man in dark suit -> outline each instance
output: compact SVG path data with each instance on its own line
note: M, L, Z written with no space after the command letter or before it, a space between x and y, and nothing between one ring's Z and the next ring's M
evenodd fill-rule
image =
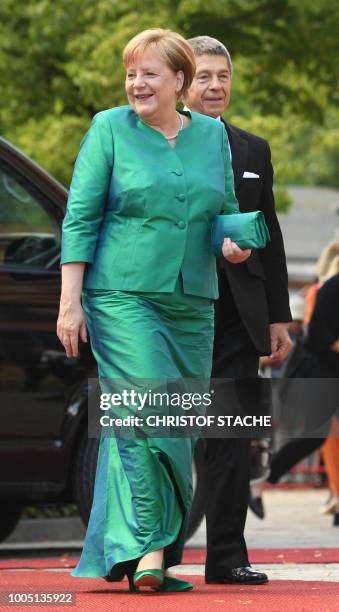
M283 241L275 210L272 188L273 174L269 144L261 138L230 125L221 118L230 101L232 70L230 54L221 42L207 36L200 36L189 40L196 57L197 69L194 79L185 99L186 108L223 121L229 139L234 175L236 195L242 212L263 210L272 241L265 249L254 251L246 261L241 260L245 253L229 240L228 248L234 262L242 262L235 266L223 259L217 262L220 298L216 304L216 321L213 368L212 377L234 379L246 397L247 384L245 379L258 377L259 355L269 355L272 364L285 358L290 350L291 343L286 326L290 319L287 272ZM242 437L227 438L206 438L205 456L207 546L205 577L208 583L258 584L267 582L267 575L250 567L244 535L249 489L250 439Z

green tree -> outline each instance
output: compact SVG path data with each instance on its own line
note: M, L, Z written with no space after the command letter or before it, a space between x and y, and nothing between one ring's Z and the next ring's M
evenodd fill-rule
M318 0L314 2L307 0L228 0L221 2L217 0L182 0L178 12L178 21L185 33L191 36L205 33L218 38L227 45L236 59L240 55L250 60L246 76L247 92L262 112L280 115L285 107L314 120L324 120L327 104L334 105L338 103L339 73L339 38L337 34L339 30L339 5L337 0Z
M338 52L339 3L335 0L222 0L144 0L141 4L135 0L54 0L2 0L0 6L0 101L2 109L0 124L1 132L65 183L69 182L71 170L80 141L94 113L105 108L125 103L124 74L121 58L122 48L134 34L148 27L163 27L177 30L187 37L204 33L220 38L230 48L235 65L233 101L228 117L239 125L269 138L278 182L282 184L292 181L329 181L334 184L338 156L336 142L337 135L327 121L327 115L334 116L338 97L339 71ZM326 139L319 129L319 123L330 127ZM312 158L312 173L306 164Z
M154 13L161 24L175 29L169 2L144 2L141 15L136 0L125 1L123 5L115 0L99 0L95 3L88 0L58 0L54 3L44 0L4 0L0 6L0 72L2 113L0 127L2 133L54 174L58 179L67 184L70 178L71 170L81 138L89 125L90 119L97 111L126 102L124 87L124 71L121 59L122 50L129 38L142 29L154 26Z

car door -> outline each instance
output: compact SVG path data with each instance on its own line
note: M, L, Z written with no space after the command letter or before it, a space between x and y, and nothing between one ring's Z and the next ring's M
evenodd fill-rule
M63 348L56 335L56 325L60 287L60 213L34 180L1 158L0 166L0 484L8 483L12 486L18 483L28 486L58 487L58 462L53 460L62 445L64 424L69 395L77 380L75 360L67 359Z

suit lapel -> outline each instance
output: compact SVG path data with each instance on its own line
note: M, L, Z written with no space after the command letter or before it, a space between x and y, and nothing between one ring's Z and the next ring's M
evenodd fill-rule
M222 119L228 134L232 156L232 164L234 176L235 188L238 186L243 176L244 171L246 167L247 158L248 152L248 144L246 140L239 135L235 128L234 128L228 124Z

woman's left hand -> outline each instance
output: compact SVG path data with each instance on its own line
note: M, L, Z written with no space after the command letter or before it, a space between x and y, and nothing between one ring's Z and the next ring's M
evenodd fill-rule
M235 264L244 262L251 254L251 249L242 250L238 247L236 243L229 238L225 238L223 243L222 250L224 256L226 260L230 262Z

